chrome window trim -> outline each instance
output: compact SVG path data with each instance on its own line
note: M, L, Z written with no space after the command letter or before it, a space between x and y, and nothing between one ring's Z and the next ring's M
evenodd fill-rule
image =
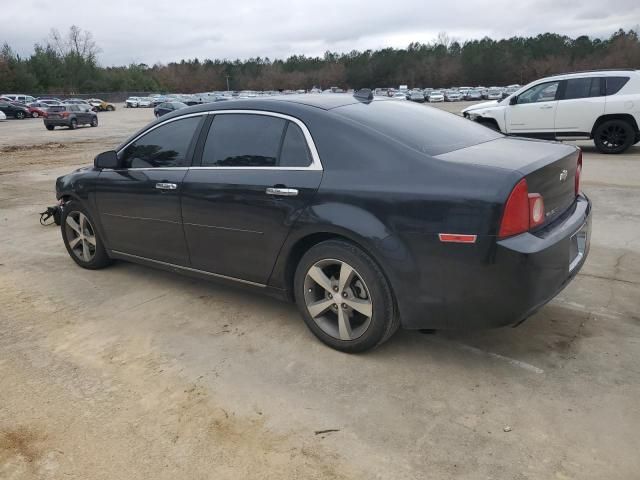
M127 168L117 169L103 169L106 171L141 171L152 170L156 171L167 170L188 170L192 169L213 170L269 170L292 171L323 171L323 167L314 141L307 126L298 118L288 115L270 111L254 110L229 109L227 110L217 110L187 114L172 118L155 125L137 136L117 151L118 154L130 145L148 133L159 127L178 120L190 117L207 115L230 114L244 114L270 116L283 119L288 120L296 124L302 131L312 158L311 165L304 167L281 167L277 166L255 167L214 166L166 167Z

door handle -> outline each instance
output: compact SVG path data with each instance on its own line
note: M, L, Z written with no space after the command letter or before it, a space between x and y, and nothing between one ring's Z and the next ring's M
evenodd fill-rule
M541 106L540 109L551 109L554 107L551 105L543 105L545 106Z
M298 189L279 187L269 187L266 189L266 193L270 195L283 196L297 196L298 194Z
M173 183L169 183L161 182L160 183L156 183L155 187L156 189L165 190L176 190L177 188L177 184Z

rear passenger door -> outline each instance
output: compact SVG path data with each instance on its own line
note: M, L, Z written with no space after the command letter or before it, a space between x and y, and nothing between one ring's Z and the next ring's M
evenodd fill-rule
M596 119L604 113L605 106L604 87L601 77L584 77L582 78L574 78L563 81L561 85L555 120L556 137L589 136Z
M201 140L198 150L201 160L200 165L191 167L183 180L182 211L183 223L192 266L197 269L254 283L266 284L281 247L292 225L316 192L322 178L322 169L311 136L302 122L286 116L264 112L252 111L218 113L209 120L208 133Z

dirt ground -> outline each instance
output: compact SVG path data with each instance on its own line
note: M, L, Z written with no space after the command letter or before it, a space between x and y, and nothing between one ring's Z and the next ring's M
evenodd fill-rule
M583 189L594 201L592 250L583 271L559 297L518 328L428 335L401 331L379 350L363 355L345 355L326 348L308 332L294 306L251 293L122 262L100 272L77 268L65 251L57 228L39 226L37 213L54 202L54 178L91 161L98 152L112 148L153 118L150 109L119 110L100 114L100 127L46 132L40 120L0 121L0 479L47 479L383 479L631 479L640 476L640 213L640 145L619 156L599 156L589 142L580 143L585 148ZM459 110L464 104L444 104L437 107Z

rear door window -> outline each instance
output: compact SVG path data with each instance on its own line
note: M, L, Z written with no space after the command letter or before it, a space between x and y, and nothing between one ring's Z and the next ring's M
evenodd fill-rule
M292 122L288 122L278 165L284 167L308 167L311 163L311 157L309 151L307 142L302 131L299 126Z
M598 77L589 77L585 78L579 78L567 79L562 99L564 100L595 97L600 96L600 85L601 79Z
M237 167L273 167L277 165L279 151L286 123L284 119L265 115L245 114L220 114L215 116L210 128L204 147L202 162L202 166Z

